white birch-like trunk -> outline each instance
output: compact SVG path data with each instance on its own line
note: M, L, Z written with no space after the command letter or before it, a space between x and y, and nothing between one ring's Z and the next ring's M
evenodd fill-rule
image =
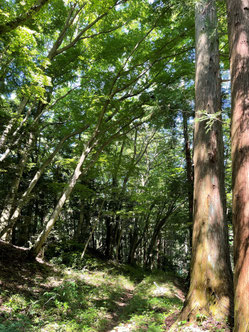
M50 155L44 162L40 168L36 173L34 176L25 192L22 195L11 217L10 216L10 211L8 205L3 211L0 220L0 238L11 228L13 227L17 219L18 219L22 209L29 201L31 197L30 195L37 183L41 176L44 172L46 168L52 161L55 156L61 148L66 140L74 134L70 134L70 135L65 136L60 142L55 149Z
M42 232L41 232L30 251L31 256L36 257L39 253L48 236L52 229L63 207L66 201L69 197L79 177L81 176L82 172L81 168L87 157L91 151L91 150L93 146L92 144L88 144L88 145L84 150L80 158L73 174L68 184L64 190L55 208L53 213Z
M8 195L7 199L7 203L1 214L0 220L0 238L5 234L1 232L8 224L8 222L11 216L11 213L13 209L21 180L26 164L28 158L29 152L32 146L34 140L34 136L32 132L30 135L28 143L26 149L23 151L18 173L10 190L10 195Z

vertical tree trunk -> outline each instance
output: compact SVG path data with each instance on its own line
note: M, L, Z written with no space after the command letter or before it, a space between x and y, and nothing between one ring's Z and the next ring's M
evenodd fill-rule
M183 112L183 129L184 139L185 149L186 169L187 176L188 194L189 215L189 221L190 247L190 251L192 248L192 238L193 224L192 226L193 218L193 175L191 151L189 138L188 127L188 120L187 116L185 112Z
M148 247L147 251L146 266L151 269L151 268L153 265L154 256L156 252L155 250L156 244L158 237L159 236L162 229L168 220L175 211L176 211L177 207L175 206L175 202L172 202L170 206L168 208L163 217L159 216L154 227L153 232L150 238Z
M231 130L232 148L232 166L233 172L232 176L233 192L233 216L234 238L234 259L235 263L234 282L234 288L235 292L234 303L235 310L234 314L234 331L244 332L249 331L249 0L243 0L239 1L231 0L227 0L230 53L231 85L232 103L232 126Z
M138 232L137 225L137 221L134 217L133 224L133 231L132 229L130 230L129 239L129 247L128 260L128 264L133 265L134 265L135 261L135 252L137 248L139 243L138 242Z
M85 203L83 199L80 199L80 207L78 223L76 224L74 234L74 240L78 242L84 242L84 239L82 238L83 234L84 215L85 209Z
M113 229L111 223L111 219L108 215L105 220L106 227L106 231L105 248L105 257L108 259L110 259L111 253L111 242Z
M217 25L216 9L214 0L199 0L196 4L196 76L195 80L196 98L196 118L194 140L194 165L195 169L194 184L194 216L190 286L184 308L180 316L180 320L194 320L199 313L219 319L225 320L230 315L232 294L232 277L229 258L227 225L225 221L224 163L223 156L222 128L220 119L216 120L208 131L206 127L206 121L197 121L203 111L212 115L220 110L220 88Z
M83 251L81 255L81 259L83 259L85 255L87 248L92 238L93 240L93 249L94 247L94 236L93 238L94 232L95 230L99 221L99 219L96 219L92 227L92 229L88 238L85 244Z
M162 243L162 236L160 233L157 241L157 269L161 269L163 267L161 263L162 263L161 260Z

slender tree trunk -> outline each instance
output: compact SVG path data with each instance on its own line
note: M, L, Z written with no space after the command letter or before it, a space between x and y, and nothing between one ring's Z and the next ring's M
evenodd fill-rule
M149 245L147 252L146 265L147 268L152 269L154 256L155 255L156 243L158 237L160 233L162 226L163 228L164 223L160 223L160 221L159 221L154 228L154 230L152 236L150 240Z
M84 222L84 215L85 203L83 199L80 199L80 204L79 218L77 223L75 227L74 236L74 240L78 242L83 242L82 235L83 226Z
M184 308L178 320L195 320L198 313L224 320L229 317L231 311L232 293L232 276L230 264L228 245L228 232L225 217L224 165L224 158L221 119L217 119L207 131L206 121L197 121L203 110L208 114L214 114L220 110L220 88L217 25L216 9L214 0L199 0L196 4L196 77L195 81L196 97L196 118L194 140L194 165L195 169L194 184L194 216L190 286Z
M123 233L125 225L125 222L121 220L120 219L121 225L121 226L122 227L118 228L118 231L116 241L115 253L115 257L116 261L120 261L122 260L121 253L121 248Z
M192 238L193 224L192 226L193 218L193 169L192 164L193 164L191 155L191 151L189 138L188 127L188 120L187 116L185 112L183 112L183 129L185 148L186 169L187 176L188 194L189 215L189 224L190 244L190 251L192 248Z
M11 214L13 212L16 202L16 200L20 184L26 164L29 156L29 152L30 152L34 142L35 137L33 133L30 133L30 135L28 143L21 155L21 159L18 167L18 171L16 175L12 185L10 189L10 195L8 195L7 199L8 201L1 214L0 221L0 237L2 237L11 227L6 228L6 232L2 233L1 230L7 226L5 225L8 225ZM4 240L6 240L6 237L4 237Z
M157 242L157 269L161 269L162 268L161 259L162 242L162 237L160 232Z
M83 259L85 254L90 241L99 223L101 215L102 215L102 213L105 201L103 200L102 204L99 211L98 216L95 220L92 226L92 228L89 236L85 244L85 246L81 255L81 259Z
M0 222L0 238L11 228L12 228L19 217L23 207L28 204L31 198L31 193L42 175L47 167L52 161L55 156L59 151L62 147L65 141L72 136L79 132L77 132L64 136L54 150L43 163L35 174L33 178L30 182L28 187L22 195L17 204L11 216L10 215L10 211L9 207L11 202L5 207L1 215ZM23 164L25 167L27 156L28 158L28 151L25 156L26 158Z
M168 209L164 217L161 218L161 215L160 215L158 220L157 220L150 239L148 248L147 252L146 265L149 269L153 264L152 263L154 256L153 250L155 247L156 242L161 231L164 226L168 220L171 215L175 212L176 208L176 206L174 202L168 207Z
M137 223L136 218L133 222L134 225L134 229L130 231L129 237L129 247L128 260L128 264L134 265L135 261L135 252L137 248L139 243L138 242L138 234Z
M232 125L231 129L232 149L232 174L233 196L233 216L234 238L234 259L235 263L234 280L234 289L235 293L234 302L234 332L249 332L249 176L249 77L249 0L243 0L239 1L231 0L227 0L230 53L231 84L232 104Z
M105 248L105 255L108 260L110 258L111 248L111 241L113 229L112 230L111 219L109 216L107 216L105 221L106 227L106 231Z
M45 227L38 237L32 248L30 250L30 256L36 257L39 253L48 236L56 221L62 209L64 204L69 197L78 179L82 173L81 169L84 162L91 150L91 147L88 145L84 150L81 156L73 174L68 184L64 190L57 204L51 217L47 223Z
M96 218L96 219L93 225L89 236L85 244L83 251L81 255L81 259L83 259L85 255L87 248L90 242L90 241L93 237L94 232L98 224L99 220L99 219Z

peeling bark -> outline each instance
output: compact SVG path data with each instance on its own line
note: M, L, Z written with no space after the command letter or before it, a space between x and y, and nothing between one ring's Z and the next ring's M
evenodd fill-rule
M232 276L229 257L227 225L225 219L225 207L223 145L221 121L216 120L210 129L206 130L206 121L198 121L202 111L212 115L220 110L220 88L218 42L216 9L214 0L199 0L196 4L196 77L195 81L196 91L196 103L195 108L196 118L194 140L194 197L192 254L190 287L180 319L190 321L196 319L196 315L201 313L207 316L211 316L215 319L227 319L230 315L232 303Z
M235 309L234 314L234 331L244 332L249 331L249 0L243 0L239 1L231 0L227 0L228 19L230 54L231 85L232 105L232 125L231 129L232 151L232 176L233 198L233 216L234 238L234 260L235 264L234 279L234 292L235 290L234 305Z

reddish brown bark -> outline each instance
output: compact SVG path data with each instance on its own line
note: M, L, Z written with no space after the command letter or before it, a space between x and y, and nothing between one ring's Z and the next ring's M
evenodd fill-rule
M235 296L234 300L235 308L235 313L234 317L235 321L234 331L249 332L249 0L227 0L230 53L231 84L232 104L232 120L231 137L232 141L233 193L233 215L234 237L234 255L235 265L234 284Z
M194 197L192 253L190 286L184 308L180 316L180 320L195 320L197 314L202 314L224 320L230 315L232 294L232 276L229 257L227 225L225 219L225 212L224 169L222 131L221 120L217 119L210 128L206 129L207 121L197 121L204 110L206 114L212 114L220 111L220 88L218 42L217 31L217 22L215 0L199 0L196 4L196 74L195 83L196 93L195 108L196 118L194 140Z

